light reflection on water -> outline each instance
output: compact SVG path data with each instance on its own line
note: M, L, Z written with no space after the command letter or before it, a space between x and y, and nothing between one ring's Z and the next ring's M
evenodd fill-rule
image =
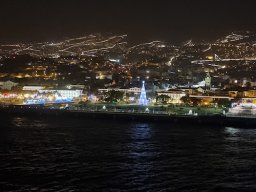
M256 133L256 129L249 129L239 128L229 127L225 127L224 132L226 136L226 139L237 140L235 141L244 140L250 141L251 139L255 139Z
M153 147L151 143L150 144L150 140L152 136L152 126L151 128L149 124L133 124L129 130L129 134L131 138L131 143L128 144L129 153L128 157L136 161L143 160L142 158L150 158L152 155L152 153L150 153L150 149Z
M234 136L240 132L240 129L239 128L227 127L226 126L225 131L226 133L232 136Z
M16 127L25 128L41 128L49 126L49 123L45 122L45 120L35 120L25 117L16 117L14 118L13 118L12 122L12 126Z
M154 176L153 172L154 172L156 162L156 158L159 156L160 152L156 143L153 142L152 137L154 137L154 127L152 124L142 123L132 124L129 130L129 134L131 138L130 143L126 146L128 146L128 152L129 150L128 158L132 161L131 166L131 171L136 177L133 182L136 183L140 184L145 182Z
M151 125L144 123L139 123L132 125L130 134L132 139L136 141L141 140L150 140L150 139L152 136L152 127L153 129L152 125Z

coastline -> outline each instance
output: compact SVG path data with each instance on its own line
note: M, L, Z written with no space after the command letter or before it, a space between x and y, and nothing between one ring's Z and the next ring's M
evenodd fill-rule
M248 128L256 128L256 118L248 117L236 117L220 115L200 115L196 116L190 115L175 115L163 114L141 113L119 112L97 111L86 111L72 110L58 109L36 108L27 108L17 107L13 108L8 107L4 108L0 108L0 116L18 116L35 117L39 117L70 118L79 118L100 120L121 121L127 122L128 121L133 121L163 123L174 123L183 124L187 125L194 124L209 126L223 126L227 127Z

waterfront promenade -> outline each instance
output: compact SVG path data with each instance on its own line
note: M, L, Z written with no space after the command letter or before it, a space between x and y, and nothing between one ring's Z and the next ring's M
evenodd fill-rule
M23 116L38 116L50 118L66 117L67 118L82 118L95 119L95 121L103 119L113 121L134 121L149 122L166 123L172 125L173 123L178 124L198 124L206 126L222 126L235 127L256 128L256 117L234 116L235 117L225 115L220 113L205 113L205 111L200 113L191 113L191 108L189 113L180 114L171 112L172 111L163 108L151 110L147 107L145 107L134 109L127 108L127 110L116 108L112 110L106 108L106 106L101 108L81 108L77 107L75 108L69 107L60 109L47 106L6 106L0 108L1 115L10 116L14 115Z

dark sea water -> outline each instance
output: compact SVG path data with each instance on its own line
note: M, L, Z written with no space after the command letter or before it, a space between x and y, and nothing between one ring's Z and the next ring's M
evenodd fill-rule
M32 191L57 191L61 192L68 191L161 191L256 191L256 129L243 129L227 127L204 127L188 125L152 123L146 123L90 119L51 117L53 118L0 117L0 192L11 191L15 192Z

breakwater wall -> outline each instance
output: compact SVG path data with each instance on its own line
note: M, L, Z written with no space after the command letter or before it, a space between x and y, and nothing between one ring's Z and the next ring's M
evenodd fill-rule
M33 117L33 116L40 117L44 117L63 118L61 117L68 118L79 118L100 120L101 119L115 121L133 121L146 122L167 123L192 124L215 126L223 126L243 128L256 128L256 118L246 117L229 117L222 115L205 115L201 116L179 115L158 114L144 113L138 113L118 112L96 111L80 111L64 110L56 109L34 108L28 108L17 107L13 108L0 108L0 116L22 116Z

